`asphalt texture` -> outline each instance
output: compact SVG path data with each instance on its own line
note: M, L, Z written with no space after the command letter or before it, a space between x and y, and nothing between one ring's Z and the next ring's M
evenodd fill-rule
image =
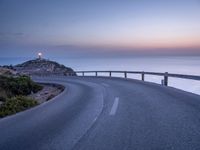
M51 100L40 105L20 113L0 119L0 150L200 150L200 96L173 88L151 83L130 79L103 77L55 77L34 77L33 79L38 82L63 84L66 88L62 93Z

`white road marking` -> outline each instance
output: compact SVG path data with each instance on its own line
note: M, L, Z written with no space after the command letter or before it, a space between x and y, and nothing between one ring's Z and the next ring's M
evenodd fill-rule
M115 99L112 107L109 115L115 115L118 107L119 101L119 97L115 97Z
M109 85L105 83L102 83L103 86L108 87L109 87Z

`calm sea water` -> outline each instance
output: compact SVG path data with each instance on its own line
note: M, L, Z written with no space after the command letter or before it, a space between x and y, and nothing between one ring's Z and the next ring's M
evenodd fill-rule
M84 70L120 70L125 71L123 70L132 71L143 71L164 72L184 74L199 75L200 75L200 56L163 56L147 57L138 56L140 57L112 58L50 58L50 60L53 60L70 67L77 71L79 70L83 71ZM171 86L191 92L195 93L200 95L200 81L187 80L185 79L169 78L169 86ZM0 58L0 65L7 65L11 64L15 65L16 64L21 63L27 60L34 59L32 58ZM161 83L162 77L147 75L149 76L145 76L146 81L156 82L157 83ZM128 77L138 79L142 78L138 75L128 75ZM121 76L123 75L117 74L113 74L116 76ZM102 74L100 75L105 75L106 77L106 74ZM87 75L91 75L93 74L89 74Z

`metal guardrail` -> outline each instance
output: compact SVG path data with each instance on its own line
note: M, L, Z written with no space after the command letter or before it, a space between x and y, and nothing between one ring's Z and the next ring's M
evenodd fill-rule
M95 73L95 76L98 76L98 73L108 73L109 77L113 76L112 75L112 73L119 73L124 74L124 78L127 78L127 74L140 74L141 76L141 80L144 81L145 81L145 75L149 75L162 76L164 77L162 81L162 84L166 86L168 86L168 78L171 77L186 79L199 80L200 82L200 76L192 75L175 74L174 74L166 72L165 73L151 72L135 71L78 71L74 72L77 74L81 73L83 77L87 73Z

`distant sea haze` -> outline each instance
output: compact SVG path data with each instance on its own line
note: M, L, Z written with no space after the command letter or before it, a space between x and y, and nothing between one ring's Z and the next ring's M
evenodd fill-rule
M150 56L152 57L144 56L140 56L136 57L129 57L107 58L50 58L48 59L53 60L72 68L76 71L91 70L112 70L133 71L145 71L162 72L166 72L182 74L200 75L200 56ZM177 87L178 88L195 93L200 95L200 81L187 80L183 79L169 78L169 86ZM13 65L21 63L28 60L32 59L34 58L7 58L3 57L5 58L0 58L0 65L8 65L12 64ZM161 81L162 77L154 76L150 76L150 75L145 77L146 80L158 83L162 82ZM138 79L140 79L140 76L136 75L128 75L128 77ZM119 74L113 74L116 76L122 76ZM100 74L103 75L107 75L105 74Z

